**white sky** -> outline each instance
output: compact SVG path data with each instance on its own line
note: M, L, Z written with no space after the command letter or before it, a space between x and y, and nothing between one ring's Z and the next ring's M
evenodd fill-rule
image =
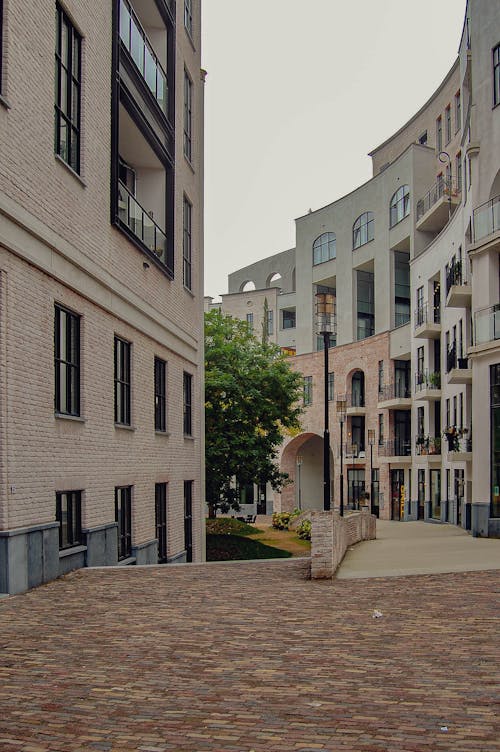
M458 51L466 0L211 0L203 0L203 36L202 65L208 72L205 95L205 293L216 297L227 291L227 273L295 245L295 218L334 201L371 177L371 160L366 154L396 131L425 103L450 69Z

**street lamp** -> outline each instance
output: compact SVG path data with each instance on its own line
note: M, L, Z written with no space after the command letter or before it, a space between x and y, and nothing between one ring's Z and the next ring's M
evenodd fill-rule
M324 452L324 459L323 463L324 475L323 486L324 484L324 511L330 510L330 452L329 419L328 380L329 367L328 363L329 355L330 336L335 330L335 297L332 293L318 292L316 295L316 321L318 334L322 335L324 348L324 440L323 444Z
M297 455L296 457L296 461L298 477L298 507L300 511L301 509L301 466L303 461L303 457L301 455Z
M344 512L344 495L343 472L343 427L346 416L346 400L345 397L341 399L337 399L336 405L337 413L340 423L340 462L341 466L340 471L340 515L343 516Z
M370 448L370 501L369 508L370 512L372 511L373 497L373 446L375 442L375 429L368 429L368 441Z

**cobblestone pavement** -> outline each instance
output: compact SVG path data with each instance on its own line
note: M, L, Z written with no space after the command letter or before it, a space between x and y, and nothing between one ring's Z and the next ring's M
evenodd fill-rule
M498 572L491 571L362 580L309 581L307 560L78 571L26 594L0 600L0 752L96 752L168 752L309 752L324 751L470 752L500 750L498 721L493 704L498 697ZM384 615L373 619L374 608Z

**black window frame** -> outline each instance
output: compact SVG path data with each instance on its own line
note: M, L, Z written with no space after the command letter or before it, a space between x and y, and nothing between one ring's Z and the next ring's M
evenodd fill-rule
M132 556L132 486L117 486L115 489L115 520L118 524L117 532L118 544L118 561L124 560Z
M374 240L374 213L371 211L366 211L357 217L353 224L352 235L352 247L353 251Z
M183 430L184 436L192 436L193 422L193 414L192 410L193 406L193 375L185 371L183 373Z
M66 550L83 544L82 526L81 519L81 512L82 490L67 490L56 492L56 521L59 522L59 550ZM63 501L66 500L66 518L63 517Z
M333 371L328 373L328 401L334 401L335 397L335 376Z
M451 141L452 134L451 113L451 104L448 104L445 109L445 146Z
M168 484L165 482L155 484L155 525L156 537L158 541L158 563L165 563L167 560L167 548L168 538L167 534L168 528L167 499L167 488Z
M72 21L60 4L56 2L56 24L55 73L55 101L54 144L55 152L75 173L80 174L81 164L81 105L82 69L81 62L82 36L76 29ZM64 124L67 129L67 141L64 150L61 144L61 131ZM62 50L63 30L64 25L67 30L67 41L66 50ZM63 72L66 76L65 96L63 96L62 86ZM66 103L63 109L63 99ZM62 61L65 54L66 60Z
M500 104L500 44L498 44L492 49L493 81L493 106L495 107Z
M442 130L442 116L440 115L436 120L436 151L439 153L442 149L443 145Z
M56 303L54 307L54 408L56 415L66 415L74 417L80 417L81 411L80 388L81 358L80 348L81 338L80 315ZM61 322L61 317L66 318L65 334L66 332L65 342L62 341ZM65 397L63 405L63 396L61 392L61 382L64 377L65 383Z
M314 240L313 245L313 266L315 266L336 259L336 234L330 231L323 233Z
M165 433L167 426L167 403L166 382L167 364L165 360L155 356L154 361L154 383L155 431Z
M303 376L303 405L308 406L312 404L313 398L313 381L312 376Z
M390 230L406 218L410 213L410 191L409 186L405 184L399 187L394 193L390 201L390 219L389 224Z
M184 109L183 132L183 150L185 158L192 164L192 134L193 112L193 82L191 77L186 69L184 69Z
M193 500L193 492L194 480L184 480L184 545L186 553L186 562L190 563L193 559L193 512L192 508Z
M131 426L131 343L120 337L115 335L114 340L114 421L116 425L120 425Z
M190 38L192 39L193 35L193 0L184 0L184 27Z
M455 134L461 129L461 88L456 93L454 98L455 106Z
M192 292L192 210L193 208L192 204L186 196L184 196L183 205L183 286Z

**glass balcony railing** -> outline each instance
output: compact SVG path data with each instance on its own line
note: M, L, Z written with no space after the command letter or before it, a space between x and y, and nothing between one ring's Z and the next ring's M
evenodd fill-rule
M126 0L120 0L120 38L134 61L148 87L155 97L161 109L166 113L168 100L167 77L130 3Z
M119 218L131 231L151 252L155 254L162 263L166 264L167 240L165 233L163 231L143 208L123 183L119 180L119 198L118 202Z
M474 314L474 344L478 345L494 341L500 339L500 303L496 305L476 311Z
M477 242L500 230L500 195L477 207L473 213L474 242Z

